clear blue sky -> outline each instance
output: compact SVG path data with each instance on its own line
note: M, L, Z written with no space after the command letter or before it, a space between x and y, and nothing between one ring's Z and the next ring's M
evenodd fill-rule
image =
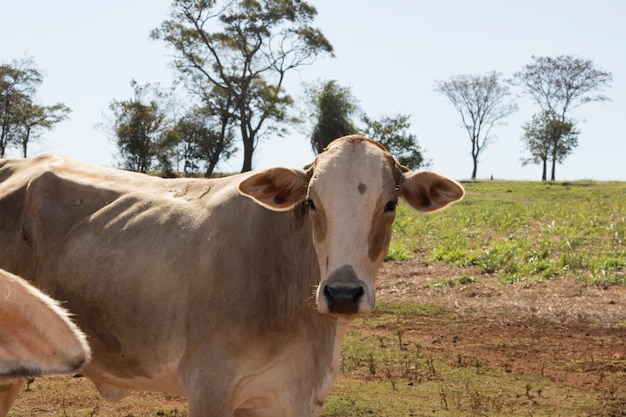
M547 56L571 54L594 61L597 67L613 73L614 81L606 93L612 102L586 104L571 114L580 121L580 145L564 164L557 167L557 179L626 180L626 0L526 0L522 1L454 0L310 0L319 12L315 23L334 46L336 58L325 58L289 77L289 92L298 100L302 82L333 79L350 88L365 112L372 117L402 113L411 115L412 131L433 163L431 169L456 179L468 179L472 166L467 135L460 125L459 115L445 97L433 90L435 82L459 74L483 74L496 70L508 77L530 62L532 55ZM115 149L106 136L95 129L113 99L124 100L132 97L131 80L169 85L174 76L168 65L170 58L164 44L149 39L149 32L168 17L169 0L111 0L104 2L89 2L81 0L27 0L5 2L1 9L3 23L0 27L0 62L31 56L46 76L38 94L41 104L65 103L73 110L69 118L46 135L46 141L32 146L31 153L54 152L99 165L113 166ZM520 110L494 131L498 139L482 155L478 170L478 178L540 179L540 166L521 167L520 160L524 153L521 141L521 125L539 109L527 98L519 97ZM292 128L292 133L284 138L268 138L256 150L254 168L282 165L298 168L313 159L306 136ZM241 157L235 157L223 170L237 171L241 165Z

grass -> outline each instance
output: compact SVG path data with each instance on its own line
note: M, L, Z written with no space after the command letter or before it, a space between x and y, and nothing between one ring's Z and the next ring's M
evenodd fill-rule
M571 276L586 282L602 285L626 285L626 182L597 182L585 181L569 183L507 182L464 183L467 194L464 200L434 215L421 216L405 205L400 206L388 257L391 260L408 260L417 252L428 253L431 261L448 263L459 266L476 266L480 273L500 275L503 284L523 280L544 280L564 276Z

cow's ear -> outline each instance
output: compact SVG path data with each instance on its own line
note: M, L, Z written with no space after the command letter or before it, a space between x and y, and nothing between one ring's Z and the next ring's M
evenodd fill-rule
M20 378L74 372L90 359L90 351L83 333L69 320L67 312L59 307L58 303L39 291L24 280L0 269L0 365L0 378Z
M250 197L263 206L272 210L279 211L283 211L288 210L304 200L306 196L308 183L308 176L304 170L281 168L270 168L251 175L239 183L239 190L242 194Z
M406 172L402 174L401 181L399 188L399 194L414 208L419 211L426 212L435 211L461 199L464 195L464 190L460 184L448 178L432 172L426 171L418 172Z

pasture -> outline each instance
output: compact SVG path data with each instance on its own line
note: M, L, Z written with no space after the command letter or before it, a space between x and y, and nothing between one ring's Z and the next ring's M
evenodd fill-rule
M387 262L383 266L377 282L378 304L374 314L354 321L343 344L341 370L322 415L330 417L382 416L386 417L429 416L598 416L609 417L626 416L626 260L626 183L585 181L569 183L508 182L465 183L467 198L439 213L422 216L400 205ZM101 400L89 381L82 378L55 377L37 379L17 400L9 416L186 416L184 399L166 394L137 393L115 405Z

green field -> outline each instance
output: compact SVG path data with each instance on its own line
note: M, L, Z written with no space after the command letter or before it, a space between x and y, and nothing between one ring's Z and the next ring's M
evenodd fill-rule
M477 266L481 273L499 275L503 282L552 279L563 276L570 276L587 282L601 284L625 284L626 277L626 183L584 181L567 183L511 182L463 183L467 193L464 200L443 211L427 216L418 215L406 206L401 206L394 227L394 235L387 259L404 260L412 258L415 252L427 253L429 260L463 266Z

